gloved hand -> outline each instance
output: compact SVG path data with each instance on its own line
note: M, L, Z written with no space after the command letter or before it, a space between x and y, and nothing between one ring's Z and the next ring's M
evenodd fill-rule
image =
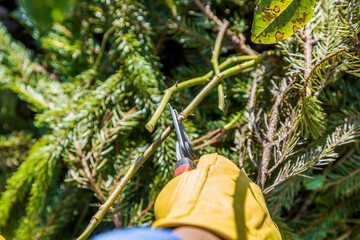
M279 231L277 227L270 217L263 195L259 187L254 183L250 181L247 177L236 165L226 158L215 153L214 154L204 155L200 159L196 169L182 174L176 177L169 182L160 193L155 203L155 215L157 220L153 223L152 227L169 228L173 228L181 226L191 226L205 229L225 239L244 239L248 240L271 239L281 239Z

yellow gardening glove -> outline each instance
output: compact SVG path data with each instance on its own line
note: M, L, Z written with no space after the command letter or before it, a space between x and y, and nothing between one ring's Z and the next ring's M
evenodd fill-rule
M205 229L225 239L257 240L268 239L281 239L279 231L277 227L270 217L263 195L259 187L248 179L246 175L232 162L226 158L215 153L202 156L199 161L196 170L185 172L171 180L160 193L155 203L155 215L157 219L152 226L163 228L172 228L182 226L191 226Z

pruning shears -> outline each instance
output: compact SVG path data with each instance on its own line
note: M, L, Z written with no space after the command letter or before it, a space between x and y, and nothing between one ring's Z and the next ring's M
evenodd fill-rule
M168 104L170 109L171 114L173 119L175 129L177 137L176 146L176 150L175 154L177 161L175 165L175 176L177 176L183 173L184 172L192 170L196 168L196 166L194 162L197 158L194 150L191 145L191 142L182 122L179 122L178 117L178 112L172 108L170 104Z

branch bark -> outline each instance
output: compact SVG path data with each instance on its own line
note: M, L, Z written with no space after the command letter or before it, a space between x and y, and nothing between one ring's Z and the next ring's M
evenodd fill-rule
M252 55L257 54L257 53L245 45L245 38L241 33L237 36L229 29L226 30L226 35L228 39L232 41L237 48L243 53L247 55ZM194 0L195 3L198 7L209 19L220 27L222 27L223 23L211 10L209 5L204 6L201 0Z
M311 27L311 23L309 22L310 23L306 24L304 33L305 37L304 54L305 57L304 62L304 75L305 79L308 79L310 76L311 71L312 53L312 44ZM305 88L305 92L306 96L310 96L311 94L311 92L306 83Z
M161 101L150 120L149 121L145 126L148 131L151 132L154 130L156 124L162 113L166 107L173 93L177 92L190 87L204 84L210 80L214 73L214 71L211 71L204 75L205 76L195 78L179 83L178 83L171 87L165 90L164 93L163 97ZM252 56L244 56L232 57L227 59L222 63L219 66L220 71L233 64L238 63L243 61L252 60L253 60L259 57L255 55L250 55Z
M267 129L266 137L262 145L263 145L262 159L259 168L259 170L256 182L260 187L263 191L264 189L265 183L268 176L268 169L270 161L272 148L274 145L274 140L275 134L277 127L279 112L279 110L284 94L285 93L280 90L276 97L275 102L273 106L271 115L268 126L269 126L268 131Z

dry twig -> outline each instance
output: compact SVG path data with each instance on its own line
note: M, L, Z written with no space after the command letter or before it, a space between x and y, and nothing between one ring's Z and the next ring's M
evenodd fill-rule
M229 29L227 29L225 33L228 39L230 39L236 46L241 52L247 55L253 55L257 53L248 47L245 44L245 38L241 33L237 36ZM199 8L210 20L216 24L221 28L222 27L223 23L211 10L209 5L204 6L201 0L194 0L195 3Z

